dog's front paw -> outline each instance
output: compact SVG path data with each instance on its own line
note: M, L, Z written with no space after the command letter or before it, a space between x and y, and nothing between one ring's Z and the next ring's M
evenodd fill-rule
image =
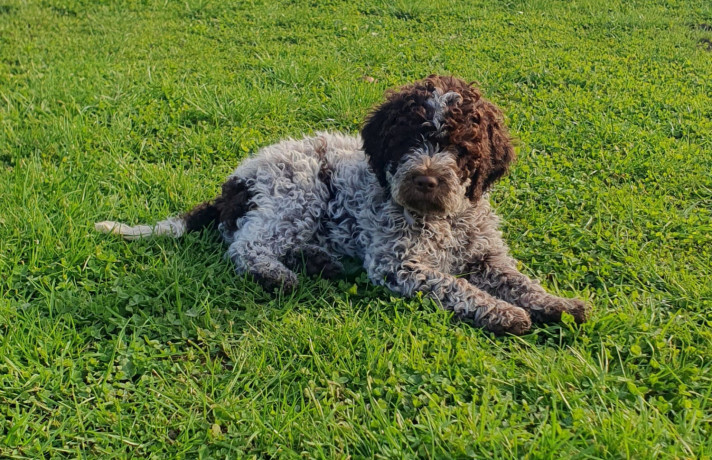
M542 323L552 323L561 321L562 313L565 312L572 315L576 323L579 324L586 322L590 312L590 308L588 304L582 300L563 298L552 296L548 296L540 302L536 303L530 307L531 316L534 321Z
M573 316L576 323L579 324L585 323L588 319L590 314L591 309L589 305L585 302L581 300L577 299L561 299L565 301L566 307L565 311Z
M484 328L498 335L502 335L507 333L515 335L522 335L526 333L530 330L532 324L530 316L524 309L511 305L502 305L493 310L483 324Z

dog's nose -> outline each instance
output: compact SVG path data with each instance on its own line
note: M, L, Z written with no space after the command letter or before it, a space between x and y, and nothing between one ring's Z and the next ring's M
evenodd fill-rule
M413 180L416 186L420 191L425 192L430 192L434 190L438 184L438 180L434 177L425 175L421 175L414 178Z

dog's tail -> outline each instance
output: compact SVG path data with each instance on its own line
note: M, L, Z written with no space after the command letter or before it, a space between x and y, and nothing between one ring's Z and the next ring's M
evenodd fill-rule
M168 218L153 225L142 225L130 226L122 223L110 221L96 222L95 229L100 232L116 234L127 240L133 240L163 235L178 238L189 232L197 232L209 227L217 227L218 223L223 223L227 230L235 230L238 217L243 215L253 207L251 203L252 194L243 180L232 176L222 187L222 194L211 201L201 203L186 213L179 216Z
M174 238L178 238L189 232L199 231L205 228L213 225L218 221L220 214L219 210L212 202L200 204L187 213L179 216L168 218L158 222L154 225L140 225L130 226L126 224L112 221L104 221L95 223L95 229L100 232L105 233L109 233L118 235L127 240L133 240L158 236L169 236Z

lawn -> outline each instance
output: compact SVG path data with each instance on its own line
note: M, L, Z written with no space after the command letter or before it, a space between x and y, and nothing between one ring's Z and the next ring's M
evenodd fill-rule
M203 458L708 458L712 457L712 5L708 0L355 1L83 0L0 0L0 457ZM588 324L536 327L525 337L497 337L457 321L426 299L407 301L369 284L358 269L336 282L304 277L297 293L276 297L233 271L213 233L129 243L93 231L94 221L154 222L216 195L225 176L250 152L279 139L324 130L354 132L385 90L432 73L454 74L476 82L503 111L518 143L518 162L490 195L520 268L557 294L588 299L595 309Z

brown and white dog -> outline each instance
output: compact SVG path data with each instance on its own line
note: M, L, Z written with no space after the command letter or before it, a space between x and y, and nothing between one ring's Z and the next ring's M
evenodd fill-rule
M559 322L563 311L572 314L577 322L585 322L588 309L584 301L555 297L517 269L498 228L498 219L488 203L487 190L506 172L515 155L500 111L473 86L455 77L433 75L387 94L386 100L369 115L359 137L327 133L300 140L287 140L264 148L243 162L223 184L221 195L178 217L170 218L153 225L129 226L108 221L95 224L98 231L115 233L129 239L161 234L175 237L216 224L239 273L249 273L266 288L294 289L299 281L293 270L304 264L307 273L331 277L341 273L341 256L360 258L371 281L408 297L421 291L458 316L495 333L523 334L531 328L531 322Z

